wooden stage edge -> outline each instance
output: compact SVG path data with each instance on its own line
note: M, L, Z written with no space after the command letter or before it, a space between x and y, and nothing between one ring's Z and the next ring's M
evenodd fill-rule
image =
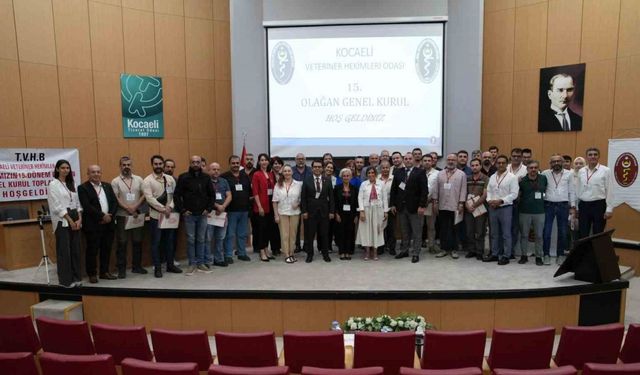
M343 322L350 316L371 316L385 313L394 316L407 312L422 314L438 330L460 330L483 329L490 335L493 328L508 328L519 329L552 326L559 332L564 325L589 325L619 322L623 324L628 281L622 280L608 283L541 289L498 291L377 292L343 291L294 291L288 292L159 290L85 287L72 289L36 284L0 283L0 315L29 314L31 305L50 298L83 301L84 318L90 323L103 323L121 325L143 325L148 329L156 328L175 329L206 329L210 335L218 331L250 332L273 331L278 335L294 330L328 330L333 319Z

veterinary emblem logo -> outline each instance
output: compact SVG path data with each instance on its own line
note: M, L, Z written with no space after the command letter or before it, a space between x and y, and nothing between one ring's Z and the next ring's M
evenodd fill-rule
M295 65L295 61L293 51L288 43L280 41L276 44L271 53L271 72L275 80L281 85L285 85L289 83L293 75Z
M428 84L434 81L437 76L438 76L441 59L440 51L434 41L430 38L424 38L418 46L415 57L416 72L421 81Z

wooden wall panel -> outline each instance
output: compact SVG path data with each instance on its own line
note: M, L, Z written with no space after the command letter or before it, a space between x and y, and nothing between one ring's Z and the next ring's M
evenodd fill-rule
M640 3L635 0L621 0L620 19L620 26L618 44L618 58L627 56L640 55L640 40L637 35L640 35Z
M93 2L89 2L92 61L94 70L103 72L122 73L124 69L124 44L123 39L122 8L114 6Z
M533 5L520 7L516 9L515 18L515 36L514 59L514 71L525 70L543 67L546 59L547 3L544 2Z
M613 219L608 221L609 226L617 228L612 237L640 241L640 235L638 232L638 228L637 221L629 219L637 219L640 214L629 206L623 203L616 208L615 207Z
M163 106L165 126L165 139L189 139L188 127L187 88L187 82L185 78L169 77L163 77ZM192 111L198 110L195 107Z
M493 12L506 9L513 8L515 7L515 0L485 0L484 5L484 9L485 13Z
M538 125L538 109L539 79L540 75L538 69L534 70L520 71L514 73L513 93L513 114L512 131L514 134L521 133L537 133Z
M640 101L640 91L638 88L640 81L640 55L635 56L618 58L615 82L615 95L613 112L613 122L612 127L615 129L623 129L640 128L638 121L640 117L640 107L638 104Z
M229 21L229 0L213 0L214 14L214 19L220 21Z
M0 147L7 148L21 148L26 147L26 144L25 137L6 137L2 136L4 137L0 137Z
M96 118L96 129L98 138L113 138L122 137L122 126L120 88L120 73L102 72L94 71L94 94Z
M144 325L148 331L155 328L166 329L182 329L182 307L180 299L150 298L133 298L133 316L135 325Z
M576 151L575 155L585 157L585 152L588 147L597 147L600 151L600 162L606 165L608 158L608 141L611 136L611 130L601 130L603 131L584 132L584 131L577 134L576 141Z
M584 0L581 51L581 62L588 62L615 58L617 53L618 31L620 8L620 0Z
M548 10L547 27L548 28L547 37L546 66L552 66L566 65L574 63L580 59L581 34L582 24L582 0L556 0L549 2Z
M561 296L559 297L550 297L546 298L545 309L545 321L544 325L552 326L556 328L556 333L560 333L563 326L570 325L578 325L579 305L579 296Z
M124 139L116 138L111 139L107 138L98 138L98 162L101 166L103 170L104 181L111 181L112 179L120 174L119 167L119 159L123 156L128 156L129 152L128 141ZM139 174L134 164L134 173Z
M330 327L331 323L336 318L336 306L335 301L331 300L312 301L288 300L282 301L283 319L283 331L325 331ZM342 324L344 321L338 321Z
M232 331L232 309L231 307L232 301L228 299L180 299L182 315L181 322L183 330L205 329L209 336L213 336L217 331Z
M18 59L16 33L12 0L0 0L0 59L7 59L16 60Z
M59 67L58 71L59 77L59 84L62 126L63 136L96 138L95 114L92 71L87 70Z
M498 146L500 153L508 154L512 147L511 136L510 132L507 134L482 134L482 141L481 148L487 151L489 147L494 146Z
M176 163L176 168L178 172L185 171L187 168L189 160L189 147L188 140L184 139L176 139L168 140L160 140L159 145L160 149L160 153L165 159L168 158L173 159ZM175 176L177 179L177 174Z
M230 43L230 26L229 22L214 21L214 40L215 80L231 80Z
M131 9L123 8L123 28L125 67L125 71L130 74L151 75L156 75L156 60L154 26L154 17L153 13Z
M216 133L217 137L228 138L232 138L232 119L231 88L231 81L221 81L215 80L215 102L216 114L215 112L216 120L215 119L216 127Z
M183 17L169 15L157 14L155 16L156 59L157 67L157 73L164 78L168 76L182 77L186 77L185 44L185 25Z
M53 16L51 0L23 0L19 1L14 1L14 6L15 22L18 45L19 60L34 63L56 65L56 57L54 31Z
M220 138L220 137L216 139L216 151L215 156L218 162L221 166L223 171L227 169L228 160L229 156L233 154L233 143L231 138Z
M32 292L24 292L14 291L0 290L0 315L30 315L30 306L39 302L38 293Z
M516 329L537 328L545 325L546 307L545 302L545 298L533 298L529 299L505 299L495 300L495 311L494 328L499 329Z
M0 87L0 102L3 108L0 112L0 127L2 130L3 136L24 137L25 133L23 115L22 99L20 77L19 65L17 61L7 60L0 59Z
M503 72L508 72L513 71L514 37L515 23L515 9L507 9L490 13L486 13L484 25L483 69L485 74Z
M97 147L97 142L96 138L73 138L65 137L63 140L63 146L66 148L77 148L79 152L81 171L76 171L76 175L79 176L78 181L84 181L88 179L86 171L89 165L98 164ZM103 178L109 178L106 174Z
M145 11L150 11L151 13L154 9L154 0L123 0L121 5L125 8L128 8Z
M53 10L55 25L55 30L57 61L58 66L90 70L92 69L91 54L91 48L89 28L89 21L88 4L86 0L53 0Z
M27 142L26 147L33 148L63 148L63 137L27 137Z
M616 79L616 70L615 60L602 60L588 63L586 74L583 125L581 133L609 130L612 128L614 92Z
M351 316L363 316L361 317L375 316L388 313L387 305L387 301L379 301L371 300L373 301L357 300L340 300L336 302L336 318L339 322L343 322Z
M185 18L186 56L186 70L188 78L205 79L214 79L214 50L213 27L213 21L195 18Z
M62 137L60 110L60 103L57 70L55 66L29 63L21 63L20 67L22 90L25 128L27 137Z
M512 135L512 148L516 147L523 148L529 148L532 150L533 158L537 160L538 159L547 156L542 154L542 138L537 137L537 133L520 133ZM505 154L510 156L510 150L505 149Z
M215 151L216 147L216 140L210 139L199 139L195 137L191 137L189 140L189 158L193 155L198 155L204 157L209 161L216 155ZM185 165L183 169L178 169L186 171L189 167Z
M212 0L184 0L184 11L186 17L201 18L207 19L209 20L213 19L213 5Z
M403 313L415 313L424 316L427 321L433 325L436 329L440 329L441 323L441 319L442 301L433 300L423 301L398 300L396 301L388 301L388 308L387 312L390 316L395 317L400 315Z
M442 301L441 330L449 330L458 331L463 330L484 329L489 334L493 330L494 324L495 304L495 300L477 300L473 301Z
M563 155L567 154L571 156L575 159L576 155L576 134L571 132L555 133L546 133L542 135L542 154L540 157L546 163L552 154L558 153Z
M156 13L174 15L180 16L184 16L184 5L183 0L154 0L154 12Z
M277 336L281 336L284 332L283 325L283 312L281 300L232 300L232 309L231 313L232 319L232 330L235 332L247 332L270 331L274 331Z
M151 173L150 157L155 154L159 154L159 140L155 139L129 139L129 156L133 161L133 165L137 174L138 174L143 178Z
M215 84L213 80L187 79L188 116L188 126L190 138L205 139L215 139Z
M513 73L503 73L487 74L485 73L483 79L482 121L485 125L482 129L483 133L488 134L502 134L511 132L511 126L513 110Z
M85 295L83 298L83 303L84 319L90 324L97 323L130 326L134 325L133 302L134 298L126 297L114 297L92 296Z

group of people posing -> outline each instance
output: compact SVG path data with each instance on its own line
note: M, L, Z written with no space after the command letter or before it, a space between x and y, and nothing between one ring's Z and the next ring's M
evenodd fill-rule
M422 247L437 257L459 258L458 250L466 251L466 257L505 265L518 256L518 263L528 263L529 243L532 238L536 265L550 265L551 231L557 227L557 263L562 262L572 240L602 231L611 214L611 171L599 163L600 152L595 147L586 150L586 158L555 154L551 156L545 170L528 149L513 148L509 158L493 146L486 151L475 150L470 159L467 151L446 155L444 169L437 167L438 153L423 154L420 147L406 153L386 151L346 160L342 169L337 167L330 152L308 165L304 154L296 155L294 165L285 164L281 157L259 154L254 168L254 155L247 154L242 168L240 157L233 155L228 159L229 170L223 174L219 162L208 164L201 156L192 156L188 170L174 179L175 162L156 154L150 158L151 173L144 178L132 173L132 161L127 157L120 158L120 174L109 183L103 182L100 165L92 165L87 169L88 180L76 187L68 160L58 160L49 189L48 202L55 234L59 283L65 287L81 286L80 263L80 232L86 237L86 271L90 280L126 278L128 241L132 243L131 273L148 273L142 266L142 242L144 235L144 218L148 215L154 276L162 278L163 262L165 272L182 273L174 257L177 240L175 222L183 226L187 236L188 275L211 272L211 266L225 267L237 260L250 261L246 248L248 233L251 226L253 250L263 262L275 261L279 255L287 264L298 262L297 254L304 250L307 264L314 260L314 240L324 261L330 263L335 242L340 260L351 260L357 246L364 250L364 260L376 260L385 252L399 259L411 256L411 263L419 263ZM108 269L114 235L117 241L117 275ZM396 225L402 236L397 252ZM484 244L488 228L490 236L489 247ZM98 274L96 259L100 259Z

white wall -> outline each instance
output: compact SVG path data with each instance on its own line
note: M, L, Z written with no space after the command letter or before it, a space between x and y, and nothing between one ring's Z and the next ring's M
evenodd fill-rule
M445 55L445 153L465 149L469 151L480 146L483 1L472 0L256 0L231 0L231 45L234 151L238 153L242 150L243 134L247 133L246 143L248 151L255 154L266 151L268 146L265 35L263 22L275 23L293 21L308 22L313 20L406 18L413 17L447 16Z

